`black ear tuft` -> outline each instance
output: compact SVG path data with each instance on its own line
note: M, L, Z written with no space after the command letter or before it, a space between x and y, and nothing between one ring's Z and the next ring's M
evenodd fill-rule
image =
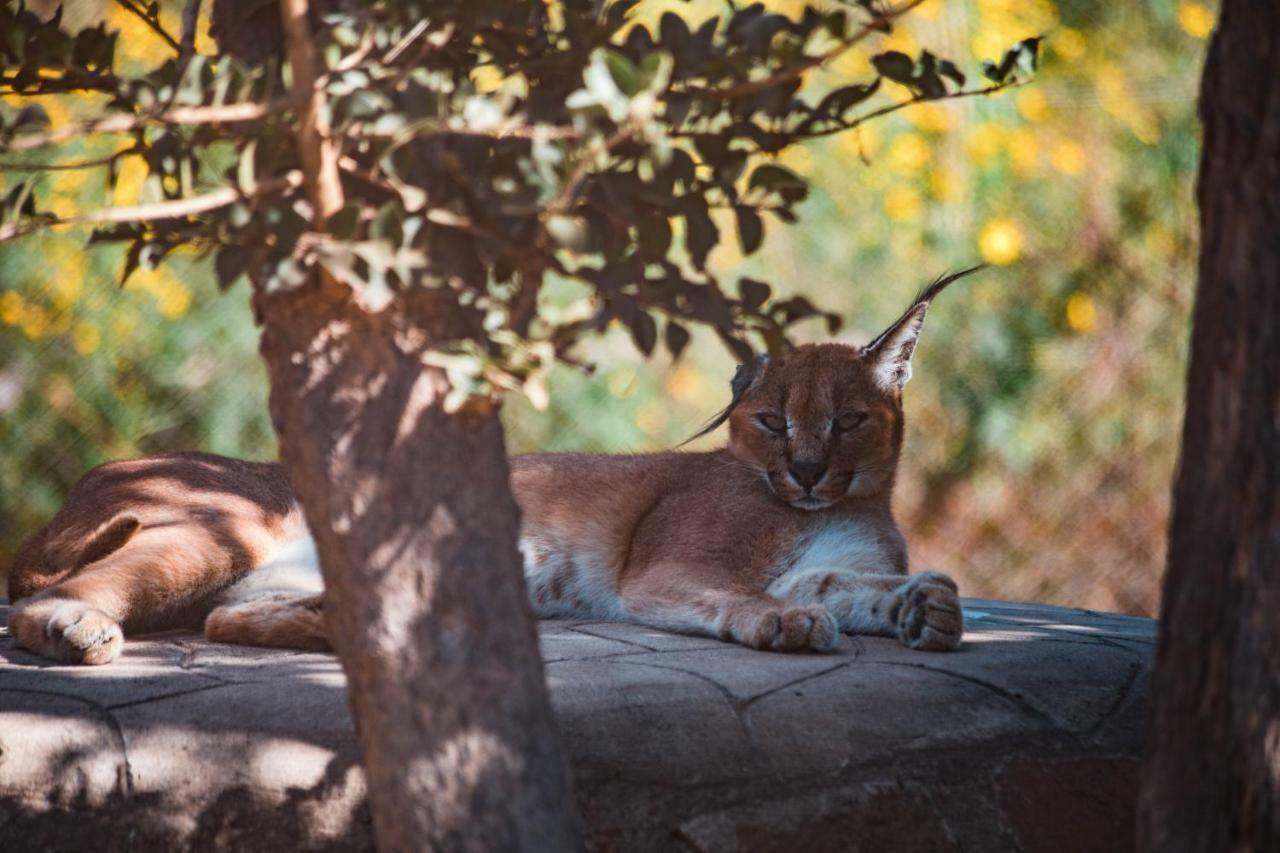
M877 380L886 390L900 390L911 377L911 359L929 304L942 290L955 281L972 273L984 269L986 265L979 265L971 268L937 278L919 293L905 313L893 324L868 344L863 350L864 356L870 359L874 367Z
M762 375L768 362L768 355L760 354L751 362L739 364L731 381L731 399L728 405L697 432L676 446L681 447L715 430L728 419L752 384Z

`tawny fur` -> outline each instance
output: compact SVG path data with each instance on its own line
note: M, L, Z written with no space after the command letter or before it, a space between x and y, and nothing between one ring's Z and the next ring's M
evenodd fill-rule
M721 451L626 456L546 454L513 459L512 488L523 513L521 542L530 606L538 616L629 620L671 630L716 636L762 650L828 650L840 632L892 635L913 648L944 651L958 645L964 627L956 584L936 571L907 577L907 549L889 506L903 437L902 390L928 302L950 279L935 284L893 325L864 349L836 344L806 346L775 360L745 366L734 382L734 401L716 422L729 421L730 443ZM65 505L49 525L24 543L10 572L10 628L21 646L62 662L107 663L119 653L124 635L203 624L208 637L221 642L325 650L321 584L313 547L281 466L186 452L106 464L88 473L71 491Z

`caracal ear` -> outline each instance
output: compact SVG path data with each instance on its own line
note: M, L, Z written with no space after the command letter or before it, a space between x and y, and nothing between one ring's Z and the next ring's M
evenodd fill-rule
M879 335L864 348L863 357L869 360L876 381L886 392L899 393L912 376L911 360L930 303L942 290L955 281L984 267L980 265L936 279L917 296L910 308L891 326Z
M713 431L728 419L751 386L755 384L766 370L769 360L767 355L762 354L756 356L752 361L739 364L731 381L731 399L728 405L697 432L679 445L681 447Z

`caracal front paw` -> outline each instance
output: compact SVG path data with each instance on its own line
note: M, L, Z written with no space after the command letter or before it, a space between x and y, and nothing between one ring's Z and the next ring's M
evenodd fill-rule
M902 643L913 649L931 651L946 651L954 649L960 644L963 632L963 615L957 586L951 578L938 572L929 571L912 576L895 591L896 598L890 612L890 618Z
M12 616L12 631L19 644L35 652L61 662L77 664L96 665L109 663L117 657L123 645L123 633L119 624L106 613L80 601L51 599L19 603Z
M743 607L729 615L721 635L754 649L792 652L807 651L825 651L831 649L838 635L837 622L823 605L783 605Z

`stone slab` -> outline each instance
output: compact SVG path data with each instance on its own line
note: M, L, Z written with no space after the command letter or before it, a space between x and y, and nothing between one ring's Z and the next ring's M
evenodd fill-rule
M564 621L541 622L540 638L552 700L568 750L590 847L596 850L1067 850L1087 836L1092 849L1129 850L1155 625L1151 620L1038 605L966 599L966 643L950 655L914 652L887 638L845 637L826 655L780 655L633 625ZM58 667L31 655L0 633L0 850L366 850L372 845L364 784L340 666L332 656L214 645L193 634L175 633L131 640L118 662L103 668Z

